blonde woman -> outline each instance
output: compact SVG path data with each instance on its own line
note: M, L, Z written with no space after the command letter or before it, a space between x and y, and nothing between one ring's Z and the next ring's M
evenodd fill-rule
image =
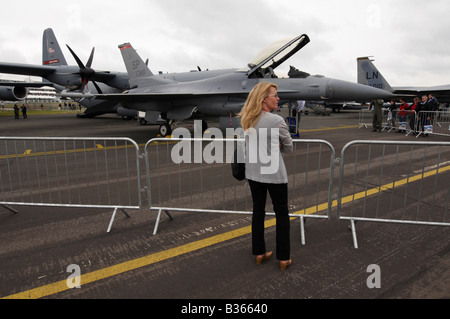
M263 260L268 260L272 255L271 251L267 252L264 237L265 206L268 191L272 200L273 207L276 217L276 256L280 263L280 269L285 270L292 262L290 254L290 225L288 213L288 178L281 152L293 152L293 143L288 128L282 117L270 112L278 108L278 103L280 99L277 94L278 85L267 82L261 82L252 89L241 111L238 115L241 120L241 125L245 132L246 146L246 177L250 186L253 204L252 227L252 252L256 257L256 263L261 264Z

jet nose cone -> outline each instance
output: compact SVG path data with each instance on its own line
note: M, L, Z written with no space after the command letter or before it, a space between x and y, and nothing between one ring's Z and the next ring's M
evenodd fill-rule
M374 99L390 99L396 96L390 92L380 89L361 84L338 80L330 79L327 86L327 94L326 98L329 99L341 101L350 101L365 102L370 101Z

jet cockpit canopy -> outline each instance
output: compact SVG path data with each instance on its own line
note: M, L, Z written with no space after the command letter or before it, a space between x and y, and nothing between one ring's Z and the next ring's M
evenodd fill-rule
M248 65L249 69L247 73L248 77L276 77L273 70L292 56L311 41L306 34L302 35L283 39L269 45L260 52Z

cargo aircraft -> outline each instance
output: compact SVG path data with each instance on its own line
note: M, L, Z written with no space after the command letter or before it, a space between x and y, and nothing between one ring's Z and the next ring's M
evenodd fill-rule
M377 98L387 99L396 96L384 90L360 84L304 73L301 77L297 74L295 78L278 78L274 70L311 41L306 34L294 37L273 43L260 52L255 59L242 68L207 71L179 74L153 74L129 42L119 45L120 50L127 70L130 89L120 93L104 94L63 92L62 96L77 98L101 100L118 102L126 108L146 112L152 124L157 124L163 121L159 130L162 137L170 134L175 122L197 118L203 120L203 131L207 126L206 121L209 117L220 118L220 123L235 126L234 115L240 111L250 90L258 83L262 81L269 81L279 85L278 94L281 99L280 103L299 100L314 101L340 102L344 101L367 102Z
M71 48L67 46L77 63L77 65L68 65L60 46L52 29L48 28L43 33L42 60L42 65L22 64L14 63L0 62L0 73L14 74L43 77L43 82L8 82L0 83L0 98L6 100L21 100L25 99L28 92L28 87L32 87L53 86L58 92L66 89L73 90L89 90L98 93L119 93L129 88L128 76L126 72L101 71L97 71L92 68L92 65L95 49L93 48L86 64L83 63ZM120 105L116 102L98 100L94 101L87 100L79 102L86 107L86 111L78 116L83 117L90 117L107 113L117 113L120 115L131 115L137 113L124 109L120 109ZM120 114L121 110L125 114Z
M83 63L69 46L68 47L78 65L68 65L52 29L49 28L44 31L43 36L42 65L25 64L0 62L0 73L17 74L41 77L52 83L71 90L82 90L91 80L98 92L103 92L96 82L102 82L112 87L122 91L128 88L128 79L125 73L106 71L97 71L91 68L95 49L93 48L86 64Z

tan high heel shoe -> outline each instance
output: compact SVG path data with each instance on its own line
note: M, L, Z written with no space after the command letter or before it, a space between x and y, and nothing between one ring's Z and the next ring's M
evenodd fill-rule
M286 268L292 264L292 259L291 259L284 261L280 261L280 270L284 271Z
M257 255L256 258L256 262L257 264L261 264L263 260L269 260L271 257L273 253L272 252L272 251L268 252L264 253L266 254L261 255Z

